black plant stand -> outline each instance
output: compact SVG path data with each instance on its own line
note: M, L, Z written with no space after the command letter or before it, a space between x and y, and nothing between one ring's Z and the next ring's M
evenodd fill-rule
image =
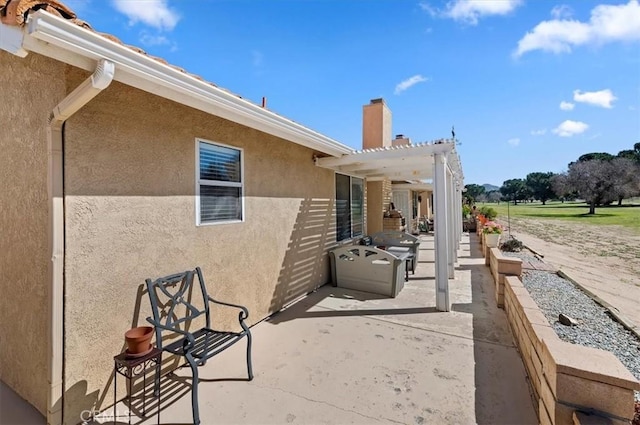
M146 415L146 371L151 367L155 367L154 380L154 395L158 400L158 425L160 422L160 384L159 386L162 350L154 347L149 353L139 357L131 357L124 353L114 356L114 422L115 424L117 412L116 410L117 396L117 375L119 374L128 379L129 418L129 424L131 424L131 408L132 382L133 378L143 375L143 409L142 413L144 418Z

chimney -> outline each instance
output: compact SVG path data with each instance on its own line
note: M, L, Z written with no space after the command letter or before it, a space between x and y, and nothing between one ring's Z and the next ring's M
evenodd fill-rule
M392 146L407 145L411 145L411 139L406 137L402 134L397 134L392 142Z
M363 138L362 145L363 149L368 149L391 146L391 137L392 115L383 98L378 98L370 100L370 104L363 106Z

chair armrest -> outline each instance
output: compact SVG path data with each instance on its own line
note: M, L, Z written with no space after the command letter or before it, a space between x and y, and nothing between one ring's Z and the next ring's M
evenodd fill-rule
M225 306L237 308L241 310L239 320L242 321L247 318L248 318L249 314L248 310L247 308L243 306L216 300L210 296L208 296L208 300L213 303Z
M192 334L186 331L181 330L176 328L172 328L162 324L150 317L147 317L146 320L155 327L182 335L187 339L188 345L184 347L186 352L190 350L195 344L195 340Z

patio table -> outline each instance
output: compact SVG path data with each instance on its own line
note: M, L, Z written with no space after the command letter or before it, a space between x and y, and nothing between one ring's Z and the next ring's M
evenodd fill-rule
M410 248L407 247L389 246L387 247L383 247L386 251L392 254L400 259L405 261L406 264L405 269L405 281L408 281L409 266L415 257L413 253Z

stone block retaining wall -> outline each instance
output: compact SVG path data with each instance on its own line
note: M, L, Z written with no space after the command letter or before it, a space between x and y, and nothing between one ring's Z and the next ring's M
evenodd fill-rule
M619 421L630 421L634 414L634 390L640 390L640 384L619 360L610 352L565 342L560 339L520 280L522 260L503 256L498 248L482 248L496 285L496 301L505 311L529 377L534 398L538 404L538 415L540 424L574 424L578 417L587 418L573 413L580 412L590 414L589 419L598 419L605 423L615 423Z

